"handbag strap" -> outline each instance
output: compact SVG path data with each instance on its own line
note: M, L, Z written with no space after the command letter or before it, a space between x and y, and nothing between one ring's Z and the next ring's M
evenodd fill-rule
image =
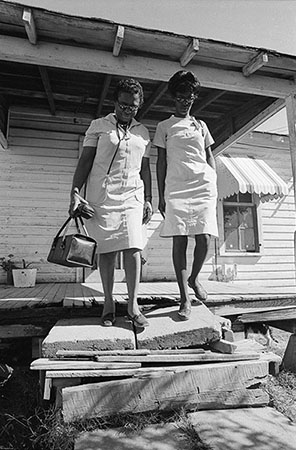
M116 125L116 130L117 136L119 140L112 158L107 171L107 175L109 175L110 171L116 155L120 146L121 142L126 138L127 131L124 131L123 137L121 139L119 131L119 125L117 120Z
M79 226L78 219L79 219L83 230L85 235L89 237L89 235L85 226L83 220L80 216L77 220L76 216L75 218L72 218L70 215L61 227L55 237L54 240L57 240L61 234L62 236L63 234L63 240L69 228L71 221L74 220L75 222L76 228L79 234L81 234L81 231Z
M83 220L82 217L79 216L78 218L80 222L85 235L88 237L89 237L89 235L86 228ZM79 234L81 234L80 228L78 222L77 218L75 216L74 220L75 220L76 227L78 231Z

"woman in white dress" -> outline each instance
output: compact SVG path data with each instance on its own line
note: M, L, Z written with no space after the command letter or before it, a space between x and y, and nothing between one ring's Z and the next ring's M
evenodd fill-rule
M159 196L159 210L164 217L164 221L160 237L173 237L173 248L172 253L173 263L180 292L180 308L178 313L181 319L187 320L191 312L191 303L188 291L188 286L192 289L199 300L203 301L207 300L207 293L198 280L198 276L205 261L209 246L211 235L217 236L216 206L217 196L215 162L211 150L211 146L214 141L205 123L190 115L191 108L198 95L200 84L193 72L179 71L170 78L168 85L168 89L175 102L175 114L158 124L154 139L154 145L158 147L157 177ZM189 236L194 236L195 240L194 258L189 277L187 271L187 248Z
M86 225L89 233L98 242L99 266L105 299L102 317L103 326L112 326L115 322L115 307L112 294L113 290L116 255L118 251L122 251L129 299L128 304L128 315L136 327L144 327L148 326L148 321L140 311L137 301L137 297L140 277L141 261L140 253L144 245L144 241L142 233L142 224L148 222L152 216L151 197L151 176L149 162L150 140L148 130L134 118L143 102L143 91L140 83L132 79L126 79L119 82L114 93L114 112L106 116L92 121L86 133L83 145L83 151L79 160L73 179L69 212L72 217L79 201L79 193L85 182L87 188L86 199L95 211L94 216L88 220Z

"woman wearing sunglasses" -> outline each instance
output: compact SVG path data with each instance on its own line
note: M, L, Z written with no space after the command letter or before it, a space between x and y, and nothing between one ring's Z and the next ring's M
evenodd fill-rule
M211 150L211 146L214 141L205 123L190 114L191 107L198 95L200 84L193 72L179 71L171 77L168 83L168 89L174 101L175 107L175 114L158 124L154 139L154 145L158 148L157 177L159 196L159 210L163 217L164 221L160 236L173 238L172 259L180 293L180 308L178 314L181 319L185 320L189 319L191 311L191 303L188 291L188 287L194 290L196 298L202 301L206 301L207 293L199 281L198 277L207 255L211 235L217 236L216 207L217 196L215 162ZM195 245L191 270L188 275L187 268L187 248L189 235L195 238Z
M86 199L96 212L87 222L88 233L98 242L99 267L105 299L102 317L103 326L112 326L115 322L115 305L113 299L114 272L117 252L122 251L129 299L128 304L128 316L136 327L144 327L148 326L148 321L140 311L137 301L141 264L141 251L144 245L142 233L142 223L147 224L152 215L151 198L151 176L149 163L150 141L148 129L134 119L143 102L143 90L139 82L133 79L120 80L114 91L114 112L106 116L92 121L86 133L83 145L83 151L78 163L73 179L69 212L72 217L79 201L79 193L85 182L87 188Z

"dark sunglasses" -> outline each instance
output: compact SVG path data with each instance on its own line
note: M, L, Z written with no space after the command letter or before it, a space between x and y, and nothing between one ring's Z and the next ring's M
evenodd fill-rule
M181 97L179 96L175 97L175 100L180 103L181 103L186 106L187 106L193 103L194 101L197 97L196 95L191 95L191 97L187 98Z
M124 105L118 102L117 102L119 107L122 111L130 113L132 112L136 112L139 108L139 106L136 106Z

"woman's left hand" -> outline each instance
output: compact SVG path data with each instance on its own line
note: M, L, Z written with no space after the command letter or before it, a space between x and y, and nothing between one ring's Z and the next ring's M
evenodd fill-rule
M152 206L150 202L149 201L145 201L143 209L143 224L147 224L151 219L153 212Z

